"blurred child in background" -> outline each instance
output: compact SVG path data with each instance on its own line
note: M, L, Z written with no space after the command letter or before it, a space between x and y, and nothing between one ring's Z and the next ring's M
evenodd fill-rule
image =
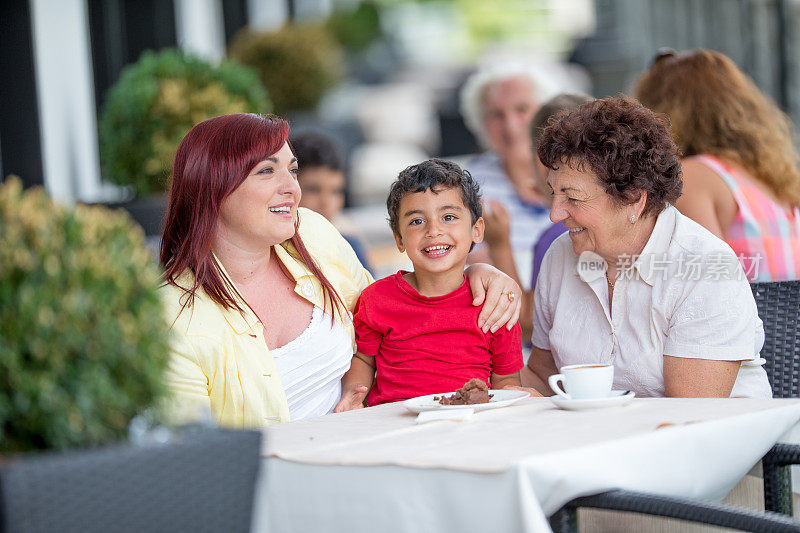
M335 225L354 250L359 260L367 269L371 271L365 245L341 214L345 204L346 181L342 152L332 139L322 134L308 132L295 135L290 142L299 166L298 180L302 193L299 205L319 213Z

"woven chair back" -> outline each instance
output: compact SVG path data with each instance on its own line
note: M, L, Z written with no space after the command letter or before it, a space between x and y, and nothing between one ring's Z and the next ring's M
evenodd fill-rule
M765 369L771 382L774 398L800 398L800 279L791 281L763 282L750 284L757 304L759 315L764 324L765 343L760 355L766 359Z
M147 446L114 446L92 450L16 457L0 466L0 533L35 533L54 532L65 533L181 531L233 533L249 533L256 478L260 459L260 433L247 431L221 431L208 430L188 433L168 444Z

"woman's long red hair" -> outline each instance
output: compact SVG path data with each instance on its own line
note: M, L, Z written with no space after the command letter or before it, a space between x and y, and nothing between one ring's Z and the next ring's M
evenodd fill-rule
M170 194L160 252L160 261L165 271L164 280L176 286L176 279L188 269L194 276L193 287L183 287L188 297L183 305L191 305L198 288L202 288L212 300L227 309L233 308L245 313L238 302L235 288L226 280L212 254L212 244L222 203L233 191L239 187L257 164L280 150L288 138L289 124L282 118L270 115L244 114L232 114L212 118L195 125L180 143L174 161ZM305 264L321 283L326 301L341 312L345 307L341 298L310 255L296 231L291 241Z

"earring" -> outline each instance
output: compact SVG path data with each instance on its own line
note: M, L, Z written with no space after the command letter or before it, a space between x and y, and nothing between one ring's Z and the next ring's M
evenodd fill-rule
M635 224L636 220L636 219L635 215L630 215L630 217L629 219L631 224Z

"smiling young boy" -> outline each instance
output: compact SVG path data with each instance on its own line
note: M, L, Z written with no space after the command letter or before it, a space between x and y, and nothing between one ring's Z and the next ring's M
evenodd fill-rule
M335 410L339 412L358 407L365 398L368 406L397 401L423 395L456 390L473 377L481 379L496 389L519 385L519 371L522 366L520 326L516 325L509 331L504 328L484 333L477 324L480 307L473 306L470 286L464 274L467 255L474 245L482 241L484 227L478 187L468 172L449 161L432 159L404 169L392 185L387 202L390 224L400 251L406 252L414 267L414 272L402 271L374 283L363 291L356 306L354 321L358 349L342 382L342 398Z

